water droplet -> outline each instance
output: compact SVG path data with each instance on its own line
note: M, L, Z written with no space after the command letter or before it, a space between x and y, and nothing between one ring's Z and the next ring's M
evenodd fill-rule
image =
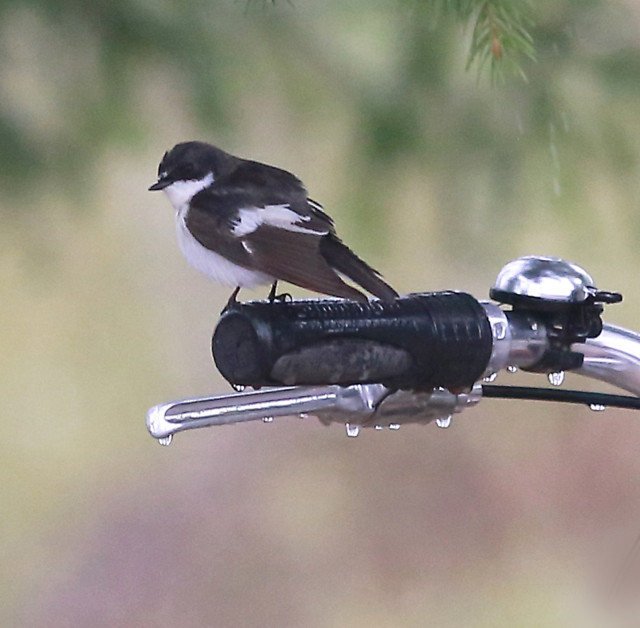
M271 416L266 416L262 418L262 421L265 423L269 423L273 422L274 418Z
M383 426L381 425L375 425L375 430L379 431L383 430Z
M552 386L561 386L565 379L565 371L559 371L553 372L548 374L548 380Z
M451 427L450 426L452 422L452 417L450 414L449 416L436 419L436 425L440 428L447 429L445 428Z
M388 426L390 430L399 430L401 426L400 424L391 424Z
M231 384L232 388L237 392L243 392L246 388L246 386L245 385L235 384Z
M354 438L358 436L360 432L360 426L356 424L345 423L346 433L348 437L352 437Z
M518 371L518 367L514 365L510 365L506 367L506 370L510 373L515 373Z
M590 410L597 412L601 412L606 410L606 406L601 404L596 404L594 403L589 405Z
M495 372L493 372L485 377L484 379L483 377L483 382L488 383L494 382L495 381L497 377L497 373Z
M171 434L168 435L157 439L157 441L160 445L164 446L168 446L172 443L173 435Z
M493 335L495 340L502 340L506 337L507 331L507 325L501 321L493 323Z

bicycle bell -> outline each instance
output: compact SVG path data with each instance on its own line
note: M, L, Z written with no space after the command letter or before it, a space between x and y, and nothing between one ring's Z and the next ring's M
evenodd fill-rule
M581 303L598 292L593 279L584 269L576 264L556 257L526 256L515 260L505 265L500 272L493 287L490 292L491 298L504 303L511 303L531 300L557 303Z

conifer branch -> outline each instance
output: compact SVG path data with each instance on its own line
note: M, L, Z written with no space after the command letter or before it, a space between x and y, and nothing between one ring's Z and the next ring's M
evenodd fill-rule
M526 81L526 76L521 63L523 57L535 61L535 49L530 30L533 24L532 15L532 8L530 0L413 0L421 3L437 17L450 14L466 25L473 23L472 35L467 64L467 70L476 63L479 74L489 61L492 82L501 79L510 74L516 74Z

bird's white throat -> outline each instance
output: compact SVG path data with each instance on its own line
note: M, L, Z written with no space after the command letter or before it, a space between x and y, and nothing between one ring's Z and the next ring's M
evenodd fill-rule
M211 185L214 180L213 174L209 173L203 178L195 180L188 180L176 181L163 190L173 207L178 212L187 205L197 193Z

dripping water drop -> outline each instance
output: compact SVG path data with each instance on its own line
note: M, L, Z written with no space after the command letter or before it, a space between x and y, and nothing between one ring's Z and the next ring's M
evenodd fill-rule
M345 423L346 433L349 438L350 437L354 438L358 436L360 432L360 426L356 424Z
M449 416L436 419L436 425L440 428L447 429L445 428L451 427L450 426L452 422L452 417L450 414Z
M548 374L548 380L552 386L561 386L565 379L565 371L558 371L556 372L552 372Z

